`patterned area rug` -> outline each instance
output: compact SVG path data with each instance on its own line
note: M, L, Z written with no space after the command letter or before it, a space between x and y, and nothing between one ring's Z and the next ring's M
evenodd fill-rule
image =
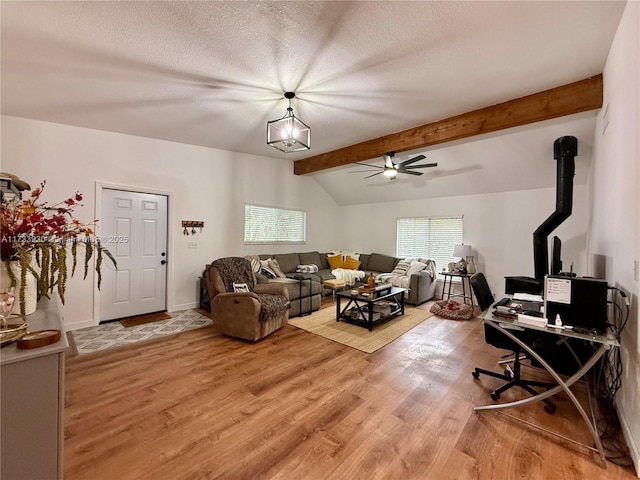
M78 354L82 355L106 349L134 343L211 325L211 319L195 310L185 310L171 313L171 318L167 319L130 327L125 327L118 321L101 324L93 327L70 331L68 335Z
M289 320L289 324L339 343L343 344L367 353L372 353L395 340L433 315L427 311L405 306L405 315L396 317L375 325L372 332L363 327L344 322L336 322L336 313L335 308L325 308L318 311L309 316L293 318Z

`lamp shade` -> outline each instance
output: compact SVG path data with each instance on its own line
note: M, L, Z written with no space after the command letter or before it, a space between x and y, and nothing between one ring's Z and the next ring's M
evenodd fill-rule
M471 245L459 244L454 245L454 249L453 256L462 258L473 255L472 254L472 249Z

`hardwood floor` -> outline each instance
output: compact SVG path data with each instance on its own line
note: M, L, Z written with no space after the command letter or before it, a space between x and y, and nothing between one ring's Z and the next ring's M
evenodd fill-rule
M475 381L470 374L476 365L493 369L501 352L485 344L480 320L458 322L433 317L372 355L363 353L288 325L256 344L222 336L210 327L113 350L68 359L66 373L65 444L65 479L214 479L459 479L636 479L632 467L620 467L609 462L607 470L600 468L590 451L539 432L497 413L474 414L472 406L491 402L489 394L501 381L483 377ZM571 404L559 397L556 415L547 415L539 404L511 412L587 442L590 437Z

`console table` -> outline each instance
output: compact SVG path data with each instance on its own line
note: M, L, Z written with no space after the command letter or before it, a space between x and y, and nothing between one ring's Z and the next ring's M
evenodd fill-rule
M0 458L0 469L3 479L31 479L42 478L51 479L62 478L64 428L63 424L65 351L70 347L63 327L58 300L43 299L39 302L37 311L26 317L29 331L56 329L61 331L61 340L48 346L24 350L17 349L15 341L0 349L0 371L1 391L0 414L0 440L2 447Z

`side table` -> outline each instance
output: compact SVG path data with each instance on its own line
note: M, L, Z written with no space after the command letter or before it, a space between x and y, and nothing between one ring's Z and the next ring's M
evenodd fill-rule
M211 301L209 294L208 287L206 281L204 277L199 277L200 289L199 303L199 307L207 311L210 311Z
M312 304L312 281L311 277L306 277L302 275L294 275L293 279L297 280L299 284L299 297L300 301L299 316L306 316L311 314L313 309ZM308 301L308 311L303 313L303 305L302 286L304 281L308 281L308 293L307 297Z
M465 304L467 303L467 299L469 300L472 307L474 306L472 289L470 282L471 274L464 273L442 272L440 273L444 276L443 293L442 295L443 299L450 299L454 297L462 297ZM460 278L462 286L462 293L451 293L453 278ZM447 281L450 283L447 291ZM468 292L466 291L468 286Z

